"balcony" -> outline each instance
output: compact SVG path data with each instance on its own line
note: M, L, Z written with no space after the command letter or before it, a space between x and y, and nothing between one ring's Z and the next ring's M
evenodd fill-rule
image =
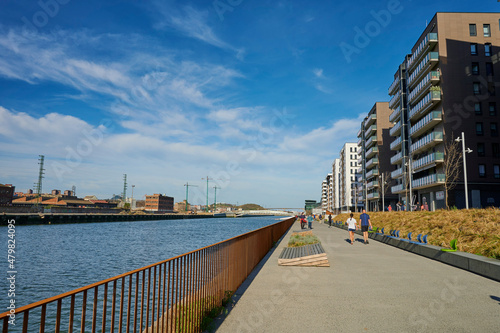
M369 182L367 185L367 189L371 189L377 187L379 187L379 183L378 180L376 180Z
M362 174L363 168L361 167L363 166L359 167L356 171L357 174Z
M357 177L357 181L360 182L362 182L364 179L362 175L361 175Z
M401 175L402 177L403 172L403 168L400 168L396 169L397 170L391 172L391 178L395 179L400 177Z
M398 93L392 97L390 101L389 102L389 107L390 109L394 109L396 107L400 105L400 103L401 91L398 91Z
M431 72L424 76L423 78L418 84L411 92L408 96L408 100L411 104L415 104L415 102L419 100L422 96L424 94L429 91L428 90L428 89L432 84L433 86L440 82L440 73L437 71L431 71Z
M359 147L362 147L363 140L364 139L360 138L357 143L358 148Z
M366 152L365 156L367 159L376 154L379 152L378 146L375 146L371 148Z
M425 112L427 110L435 105L441 101L441 91L433 90L431 90L421 99L419 103L412 108L410 109L409 118L412 119L416 119L419 117L415 117L418 115Z
M441 122L442 120L442 112L440 111L432 111L419 121L413 126L411 127L410 132L410 136L417 136L422 134L426 131L432 128L437 124Z
M394 136L400 133L401 129L401 121L398 121L390 130L390 135L393 136Z
M366 130L366 128L374 123L375 123L375 122L377 118L376 114L373 114L369 115L366 119L364 124L365 128Z
M400 136L396 138L390 145L390 149L393 150L398 150L401 146L402 141L402 137Z
M358 165L361 165L363 161L363 157L361 156L360 156L357 161Z
M398 76L393 82L390 87L389 86L388 93L389 95L393 95L399 87L400 79L399 74Z
M446 183L445 182L445 174L434 174L427 176L417 179L412 180L412 185L413 189L420 189Z
M399 153L392 157L391 158L391 164L395 165L396 164L400 164L398 163L402 160L403 154L402 156L402 152L399 152Z
M362 130L361 128L357 133L357 137L360 138L361 138Z
M400 118L401 108L399 105L390 115L389 118L390 123L391 122L395 122L396 120Z
M370 159L366 164L365 168L368 169L371 167L379 164L379 161L377 157L373 157L375 158Z
M439 61L439 53L437 52L429 52L423 59L415 69L413 73L410 76L408 80L408 85L411 89L412 88L419 82L423 75L427 74L429 70L433 68L435 64Z
M405 191L404 186L404 184L398 184L400 185L392 186L391 188L391 192L394 194L400 193Z
M374 192L372 193L368 193L367 195L367 199L375 199L379 198L379 194L378 192Z
M412 70L414 66L425 52L427 50L438 42L438 38L437 33L428 33L424 38L417 48L412 54L411 58L408 62L408 67L411 71Z
M367 149L374 145L373 144L377 143L377 136L376 135L372 136L366 141L365 146L366 150Z
M370 171L366 173L366 179L368 179L373 176L378 176L379 174L379 169L377 168L375 168Z
M412 162L412 168L414 171L418 171L430 168L430 167L434 167L437 163L441 163L444 162L444 153L440 152L435 152L417 160Z
M424 151L442 142L443 140L443 132L441 132L435 131L437 132L432 132L411 145L410 150L411 153L414 154Z
M369 137L373 132L376 132L377 128L377 126L375 125L371 125L365 132L365 137Z

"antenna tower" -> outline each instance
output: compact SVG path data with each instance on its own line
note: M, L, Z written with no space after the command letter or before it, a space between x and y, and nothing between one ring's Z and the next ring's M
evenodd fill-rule
M44 155L39 155L39 162L38 164L40 165L39 172L38 181L39 182L35 183L35 188L37 196L37 199L41 197L42 191L42 180L44 177L44 172L45 170L43 166L44 166ZM41 202L41 199L36 201L35 205L37 208L40 200Z
M127 182L127 174L124 174L124 184L122 198L123 202L127 201L126 200L126 196Z

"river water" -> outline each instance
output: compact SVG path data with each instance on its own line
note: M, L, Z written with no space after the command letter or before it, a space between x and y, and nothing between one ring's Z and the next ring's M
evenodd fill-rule
M133 270L206 246L216 243L253 230L278 222L276 217L250 217L248 218L224 218L122 222L16 226L15 231L15 269L16 273L15 288L15 296L16 308ZM0 267L3 276L0 286L0 313L7 311L9 284L7 280L9 268L7 260L8 242L8 227L0 227L1 253Z

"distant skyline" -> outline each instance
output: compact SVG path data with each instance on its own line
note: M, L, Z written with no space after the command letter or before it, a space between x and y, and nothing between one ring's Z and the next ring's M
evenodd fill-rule
M206 176L213 179L209 184L209 204L214 202L214 186L218 186L217 201L237 204L254 203L267 207L303 207L305 199L320 200L321 184L344 143L355 142L360 123L375 102L389 100L387 91L396 70L436 12L500 12L500 4L494 0L480 2L439 0L428 3L408 0L372 1L226 1L82 1L60 0L22 1L5 0L0 5L0 183L12 183L19 192L32 188L38 177L38 155L45 155L44 193L53 189L68 190L75 184L78 196L91 195L106 199L123 191L123 174L127 174L129 197L134 184L134 199L143 199L146 194L161 193L174 197L176 202L185 200L186 183L198 186L189 188L189 201L193 204L206 204Z

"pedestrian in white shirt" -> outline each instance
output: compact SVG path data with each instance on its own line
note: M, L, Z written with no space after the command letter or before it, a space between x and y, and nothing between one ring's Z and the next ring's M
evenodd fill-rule
M350 234L351 245L353 245L354 241L354 232L356 231L357 227L357 223L356 219L353 218L353 213L351 213L350 216L351 217L347 219L346 223L348 226L349 236Z

